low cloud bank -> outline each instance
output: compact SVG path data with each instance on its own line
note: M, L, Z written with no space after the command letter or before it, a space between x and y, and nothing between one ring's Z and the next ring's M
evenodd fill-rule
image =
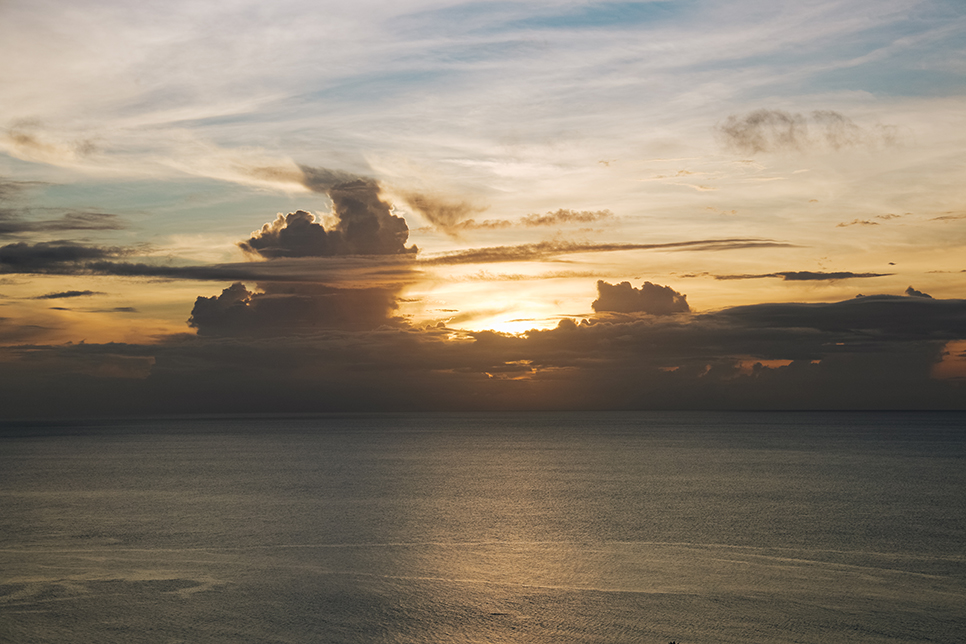
M373 325L391 310L390 299L372 298L372 316L350 294L345 301L357 318L342 325L331 312L316 308L321 298L297 290L257 293L235 284L218 296L197 301L192 319L200 333L170 337L152 345L99 344L7 347L0 349L0 402L9 415L82 414L237 412L544 409L885 409L964 408L966 375L950 367L943 378L935 377L937 364L949 359L948 343L966 340L966 301L907 296L867 296L834 303L778 303L733 307L706 314L621 316L579 323L564 319L556 328L514 336L491 331L465 332L442 328L416 328L403 323ZM360 329L358 317L369 319L370 329ZM319 314L333 322L328 326L317 323ZM329 293L335 303L344 294Z

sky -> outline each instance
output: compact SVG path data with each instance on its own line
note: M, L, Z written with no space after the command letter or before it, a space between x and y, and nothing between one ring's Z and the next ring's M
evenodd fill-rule
M959 0L673 0L648 2L240 1L133 3L116 0L6 0L0 11L0 417L425 410L657 409L966 409L966 6Z

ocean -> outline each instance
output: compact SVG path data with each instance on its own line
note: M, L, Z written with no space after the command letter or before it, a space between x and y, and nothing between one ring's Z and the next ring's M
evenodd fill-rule
M420 643L499 643L701 644L966 642L966 414L955 412L752 412L666 413L365 414L304 417L219 417L94 422L0 423L0 642L45 642Z

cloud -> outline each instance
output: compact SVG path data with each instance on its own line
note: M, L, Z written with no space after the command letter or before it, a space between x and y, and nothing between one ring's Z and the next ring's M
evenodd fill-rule
M511 228L515 226L514 222L509 220L489 220L477 221L474 219L467 219L444 230L452 236L458 237L459 233L471 230L498 230Z
M837 227L847 227L857 225L869 226L872 225L879 225L879 222L870 220L865 220L855 219L849 222L844 222L837 224ZM900 215L891 213L874 216L874 219L886 221L903 217Z
M560 241L550 241L509 246L486 247L446 253L421 261L426 264L435 265L524 261L548 261L565 254L641 250L661 250L709 252L755 248L782 247L793 247L793 244L766 239L746 238L734 238L730 239L714 239L653 244L607 243L584 243Z
M442 328L417 329L399 323L364 330L319 326L306 315L287 328L283 311L263 309L274 297L234 286L217 298L206 298L208 333L168 337L152 345L116 344L0 347L0 403L10 415L46 415L52 407L67 415L88 414L383 410L568 409L763 409L962 408L964 388L954 380L933 378L933 368L942 360L948 342L966 337L966 301L878 295L820 304L778 303L733 307L707 314L626 316L588 322L561 321L557 327L516 336L492 332L463 332Z
M0 210L0 235L14 235L23 233L71 231L84 230L119 230L125 227L123 223L117 215L106 213L74 211L65 213L56 219L33 221L25 221L20 215L9 210Z
M110 247L86 246L63 241L32 243L21 242L10 244L0 247L0 273L31 273L58 272L66 267L87 260L98 260L117 257L126 253L122 248Z
M568 209L560 209L543 214L529 214L516 221L504 219L498 219L478 221L472 218L466 218L471 214L484 211L487 207L475 206L467 202L451 202L423 194L407 193L404 197L411 206L427 218L435 228L453 237L459 237L460 233L473 230L498 230L521 226L530 228L539 227L553 227L577 224L591 224L615 218L610 210L586 211L576 211Z
M501 226L488 226L484 224L479 224L471 219L464 222L469 215L485 211L486 206L477 206L465 201L455 202L444 199L438 196L424 193L406 192L402 196L409 205L427 219L435 228L453 236L457 236L459 231L480 227L484 228Z
M74 290L71 291L55 292L39 296L33 299L45 300L56 299L63 299L81 297L87 297L97 295L102 295L105 293L87 290L82 291Z
M871 131L863 129L841 113L829 110L818 110L806 115L773 109L759 109L743 115L731 115L715 127L726 146L738 152L745 153L800 151L823 148L837 150L851 147L893 145L897 136L894 128L878 125Z
M525 274L515 273L511 274L503 273L492 273L481 270L476 273L471 275L467 275L451 278L456 281L481 281L485 282L494 281L528 281L562 279L586 278L590 278L598 276L599 272L589 271L557 271L543 272L535 274Z
M64 142L52 142L38 132L40 126L37 122L29 121L22 121L7 129L0 137L0 144L16 157L24 160L59 165L69 165L84 157L90 156L98 149L91 139L80 139Z
M915 289L910 285L905 291L905 295L913 297L917 297L926 298L932 299L932 296L926 293L919 291Z
M247 253L268 258L283 257L299 257L335 255L336 241L328 242L329 235L323 226L317 222L313 214L301 210L285 215L279 214L273 222L267 223L258 231L253 232L250 240L237 244Z
M930 221L954 221L959 220L966 219L966 213L948 213L943 215L931 218Z
M0 247L0 274L103 275L123 277L139 277L166 280L183 280L228 282L241 281L252 282L337 283L347 287L352 285L397 287L411 282L418 273L414 268L411 254L378 256L358 256L281 258L266 262L247 262L200 265L177 265L118 261L114 258L131 255L138 251L128 248L88 246L66 242L28 244L21 242Z
M581 224L594 223L615 217L609 210L593 211L575 211L562 209L555 212L550 212L544 215L532 214L527 215L517 221L503 219L478 221L474 219L468 219L452 225L444 230L453 236L458 236L459 233L471 230L495 230L506 229L521 226L530 228L539 227L556 227L571 224Z
M264 293L250 292L242 283L234 283L216 297L197 297L188 322L202 336L275 336L316 332L324 327L359 331L371 329L394 322L391 314L396 308L395 293L387 289L339 289L316 285L291 285L271 284L263 285Z
M343 171L304 165L299 165L302 175L301 181L305 187L317 193L326 194L337 185L350 183L357 180L361 180L359 176Z
M612 219L614 216L612 212L608 210L588 211L576 211L564 209L560 209L554 212L549 212L545 215L529 214L521 219L521 223L525 226L529 227L548 226L556 226L570 224L583 224L596 223L605 220Z
M880 223L869 220L863 220L855 219L851 221L839 223L836 227L847 227L857 225L862 225L867 226L878 225Z
M686 300L686 296L667 286L662 286L646 281L639 289L632 287L630 283L625 281L614 286L600 279L597 283L598 297L592 304L594 312L615 312L622 313L641 312L653 315L665 315L690 312L690 308Z
M378 255L415 254L418 248L405 246L410 231L404 218L392 214L390 206L380 199L378 185L372 180L358 179L328 187L327 193L333 203L333 215L338 223L330 230L326 230L313 214L300 210L277 218L253 233L247 241L239 242L239 247L248 254L269 259L284 257L322 257L344 255Z
M23 181L4 179L0 179L0 201L8 201L13 200L19 197L26 191L32 188L44 185L44 182L36 181Z
M845 271L837 272L805 271L785 271L765 274L737 274L711 275L717 280L740 280L770 278L780 278L786 281L833 281L845 279L882 277L895 274L867 273L857 273ZM699 275L688 275L684 277L695 277Z

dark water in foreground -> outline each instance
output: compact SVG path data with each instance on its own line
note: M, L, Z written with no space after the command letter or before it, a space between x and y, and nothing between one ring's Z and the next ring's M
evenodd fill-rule
M211 419L75 425L0 425L0 642L347 642L720 643L966 642L966 414L929 413L652 413L350 416L303 419Z

